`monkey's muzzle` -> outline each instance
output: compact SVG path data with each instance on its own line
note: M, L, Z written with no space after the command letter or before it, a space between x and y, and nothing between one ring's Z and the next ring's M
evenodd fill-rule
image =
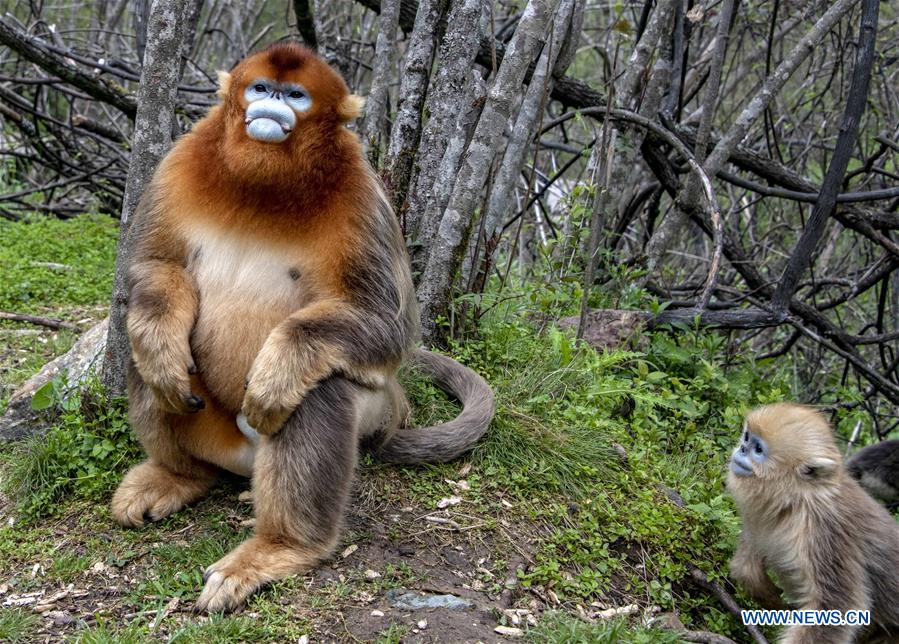
M267 98L251 103L245 113L246 133L253 139L261 142L272 143L277 143L285 141L296 124L296 116L293 110L278 98Z
M730 462L730 469L736 476L745 477L750 477L754 476L752 465L747 455L739 448L733 452Z

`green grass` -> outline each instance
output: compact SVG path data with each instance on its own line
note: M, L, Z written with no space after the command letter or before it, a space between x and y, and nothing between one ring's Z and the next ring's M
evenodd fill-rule
M99 320L110 300L118 229L117 222L109 217L95 215L83 216L64 221L51 217L34 215L19 222L0 220L0 310L29 314L34 314L88 324L85 320ZM0 321L0 413L5 410L6 401L14 388L36 372L47 362L71 348L77 334L67 330L52 331L24 323Z
M120 402L110 403L105 400L99 380L91 379L80 396L72 396L58 402L58 415L54 426L44 434L14 445L0 453L0 462L5 462L11 474L6 480L6 490L17 503L17 508L24 519L32 519L52 513L63 497L86 499L100 498L108 494L119 480L124 469L138 459L141 451L128 425L125 408Z
M40 620L37 615L27 610L12 608L4 608L0 607L0 641L12 644L28 641L32 633L36 629L39 624Z
M680 641L676 634L657 629L637 628L631 627L626 620L616 620L609 622L587 623L563 613L548 613L537 627L527 630L526 641L542 644L652 644L676 643Z
M86 215L69 220L60 220L51 217L33 216L19 223L0 219L0 303L0 309L26 313L45 313L66 306L89 306L109 301L115 258L115 245L118 234L117 222L108 216Z

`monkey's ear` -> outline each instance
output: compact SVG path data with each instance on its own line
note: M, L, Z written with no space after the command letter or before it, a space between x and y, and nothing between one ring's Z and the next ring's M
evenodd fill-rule
M337 108L338 117L344 122L348 122L357 118L361 115L365 102L364 98L354 94L350 94L343 99L339 104Z
M825 480L830 478L839 469L839 463L835 460L825 457L814 457L800 467L800 476L805 479L812 480Z
M221 70L217 72L218 86L217 95L223 100L227 98L230 89L231 79L231 75L227 72Z

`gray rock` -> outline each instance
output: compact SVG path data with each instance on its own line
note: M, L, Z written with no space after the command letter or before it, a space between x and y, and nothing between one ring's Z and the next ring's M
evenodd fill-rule
M0 441L7 441L34 435L46 429L45 425L41 420L41 415L31 409L31 400L34 393L47 383L65 373L68 386L73 387L85 379L92 369L100 369L102 361L108 323L108 319L105 319L86 332L78 339L70 351L48 363L14 392L10 398L8 407L0 422Z
M386 597L393 607L403 610L411 610L445 608L455 610L459 610L472 607L472 602L457 596L448 594L425 594L403 589L392 589L387 592Z

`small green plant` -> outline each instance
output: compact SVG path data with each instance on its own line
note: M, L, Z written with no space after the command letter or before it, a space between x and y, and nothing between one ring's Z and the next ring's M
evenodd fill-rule
M38 391L37 408L55 407L59 415L45 435L33 438L7 456L12 469L7 484L9 496L17 501L18 509L24 518L33 519L52 512L64 494L84 498L97 498L108 493L119 479L122 471L139 457L139 448L131 433L123 403L119 401L107 401L98 379L92 378L86 382L80 392L66 392L61 379Z

